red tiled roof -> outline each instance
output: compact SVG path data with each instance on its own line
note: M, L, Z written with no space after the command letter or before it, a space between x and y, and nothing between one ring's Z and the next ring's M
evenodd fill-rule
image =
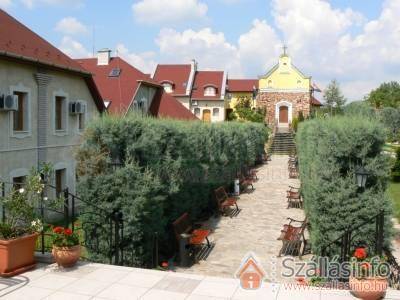
M10 54L16 58L23 58L44 64L80 72L87 73L79 64L55 47L8 14L3 10L0 9L0 52L4 55Z
M198 118L172 96L164 91L161 87L157 92L156 96L154 98L150 108L150 111L153 116L164 118L169 118L185 120L198 120Z
M322 106L322 103L317 99L313 96L311 96L311 105L314 106Z
M0 10L0 55L11 59L27 63L65 70L79 74L85 81L89 89L99 111L105 111L104 103L91 75L76 62L71 58L65 54L28 28L1 9Z
M223 87L224 71L196 71L195 79L193 87L192 98L196 100L202 99L219 100L221 99L221 91ZM216 96L204 96L204 91L207 86L213 86L217 87L217 91Z
M97 58L89 59L79 59L78 62L86 69L93 73L95 81L103 97L104 101L111 101L108 109L111 113L120 114L126 113L137 91L140 84L152 85L157 87L158 91L154 98L149 112L154 116L163 117L168 117L177 119L196 120L197 118L176 99L168 95L160 85L146 74L137 69L121 58L120 57L111 58L108 65L97 65ZM109 74L114 68L120 68L120 73L119 77L110 77Z
M174 86L173 87L173 91L172 95L185 95L191 71L191 64L181 64L179 65L158 65L154 74L153 79L159 83L168 82L172 82Z
M78 59L77 62L84 68L94 74L94 79L99 89L104 101L110 101L111 102L108 108L109 111L113 113L125 113L132 101L139 85L139 81L149 82L153 84L158 84L153 81L146 75L131 65L121 58L115 57L110 59L109 65L97 65L97 58L83 59ZM121 71L119 77L109 77L110 72L115 68L119 68Z
M230 79L232 80L228 80L228 88L227 88L229 92L253 92L253 88L255 87L258 88L259 84L259 80L253 79Z

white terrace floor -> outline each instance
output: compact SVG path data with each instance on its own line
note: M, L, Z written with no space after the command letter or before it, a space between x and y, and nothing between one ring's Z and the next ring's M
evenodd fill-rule
M77 267L67 270L60 269L54 265L37 267L37 269L9 279L0 279L0 299L27 300L46 299L65 300L108 299L129 300L133 299L164 300L225 300L229 299L240 300L262 300L356 300L346 291L308 289L297 287L266 283L261 289L254 291L246 291L241 288L237 279L220 278L216 277L139 269L89 263L82 263ZM400 299L400 293L396 291L388 291L386 299Z

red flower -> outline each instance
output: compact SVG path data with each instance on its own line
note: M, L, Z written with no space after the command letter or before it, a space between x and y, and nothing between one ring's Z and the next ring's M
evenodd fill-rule
M63 233L64 229L63 228L58 226L59 227L55 227L53 230L54 233L59 234Z
M68 236L71 235L73 234L71 233L73 233L71 229L67 228L64 229L64 234Z
M357 248L355 251L353 256L360 260L362 260L366 258L367 257L367 253L365 248Z
M169 265L168 262L162 262L161 265L163 268L168 268Z

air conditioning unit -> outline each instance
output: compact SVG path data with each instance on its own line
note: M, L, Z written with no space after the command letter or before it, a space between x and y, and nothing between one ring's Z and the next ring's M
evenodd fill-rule
M198 101L194 100L192 102L193 107L194 106L198 106Z
M80 101L76 101L74 102L70 102L69 106L69 110L70 114L78 115L79 114L84 114L86 111L86 104Z
M18 96L16 95L1 95L0 98L0 111L18 111Z

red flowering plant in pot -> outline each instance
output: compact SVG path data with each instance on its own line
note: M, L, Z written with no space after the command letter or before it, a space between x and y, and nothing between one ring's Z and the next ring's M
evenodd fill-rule
M79 236L70 229L61 227L53 227L53 246L52 253L55 260L58 265L65 268L74 266L80 258L81 252L81 247L79 241Z
M349 284L352 294L356 297L365 300L376 300L384 298L388 285L388 276L391 268L387 264L387 258L385 257L374 256L374 257L369 256L368 249L364 247L360 247L355 249L352 259L352 273L349 279Z

